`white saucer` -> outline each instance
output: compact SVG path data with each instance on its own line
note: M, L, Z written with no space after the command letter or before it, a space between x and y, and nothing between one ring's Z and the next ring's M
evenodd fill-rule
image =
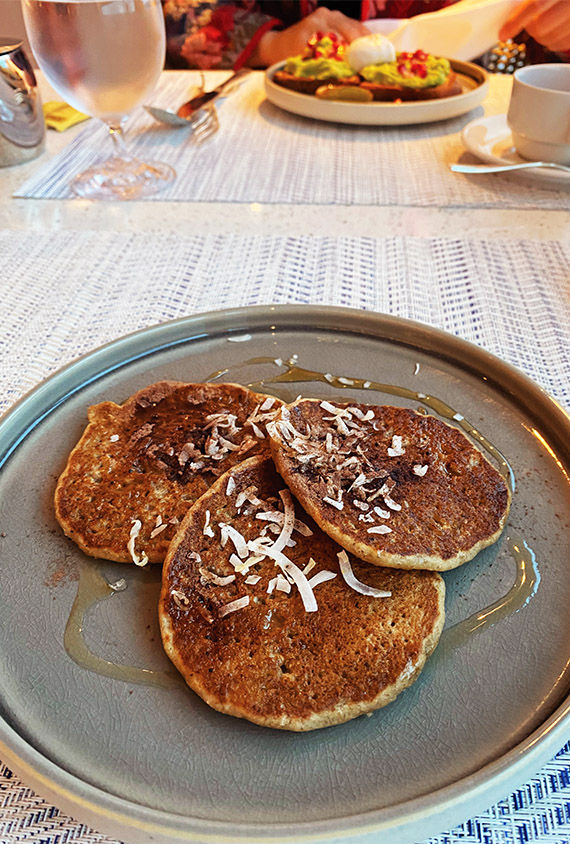
M484 162L492 164L511 164L520 163L526 160L519 155L513 145L512 135L507 123L506 113L492 116L478 118L472 121L463 129L462 136L463 143L469 151ZM511 175L523 176L544 181L555 182L561 185L570 185L570 173L542 168L538 168L534 170L516 171Z

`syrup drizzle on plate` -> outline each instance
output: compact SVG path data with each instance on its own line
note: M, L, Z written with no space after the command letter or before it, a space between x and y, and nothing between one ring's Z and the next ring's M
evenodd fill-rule
M69 656L80 666L101 675L131 683L170 688L179 684L178 676L164 671L159 671L114 663L95 654L89 649L84 636L84 628L86 616L89 610L100 602L118 594L122 590L111 584L100 572L95 563L82 562L77 593L64 631L64 646Z

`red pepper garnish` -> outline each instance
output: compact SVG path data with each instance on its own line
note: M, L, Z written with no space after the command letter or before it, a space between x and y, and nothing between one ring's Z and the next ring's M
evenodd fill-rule
M313 34L307 43L303 56L305 58L326 58L338 60L343 60L346 44L334 33L324 33L319 31ZM321 43L326 39L328 43Z
M417 75L421 78L425 78L427 75L427 68L425 64L418 62L412 62L410 68L413 74Z

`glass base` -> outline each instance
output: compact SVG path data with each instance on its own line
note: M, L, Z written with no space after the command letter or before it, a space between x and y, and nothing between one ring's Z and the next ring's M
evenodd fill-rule
M168 165L154 161L144 161L135 158L115 156L101 162L81 173L72 180L71 187L76 196L92 199L106 199L123 200L143 198L154 194L171 184L176 177L175 171Z

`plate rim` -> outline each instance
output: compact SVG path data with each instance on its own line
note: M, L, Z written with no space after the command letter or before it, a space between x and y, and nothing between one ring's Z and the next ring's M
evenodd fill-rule
M138 841L204 841L219 842L249 837L257 841L333 839L343 835L365 835L390 830L394 841L407 840L397 836L415 831L423 836L459 822L466 815L488 806L501 790L511 789L525 779L565 743L570 717L570 693L553 713L524 739L508 751L467 776L434 791L382 809L310 822L249 823L215 821L154 809L109 793L79 778L45 756L17 733L0 714L0 756L32 788L72 815L110 834L137 832ZM570 415L543 389L521 371L473 343L423 323L387 314L344 307L301 305L264 305L224 309L200 313L142 328L97 347L64 366L26 393L0 417L0 468L39 423L79 391L113 371L163 350L218 334L222 337L279 324L278 328L313 332L330 328L403 345L444 360L450 358L465 371L491 368L489 383L499 388L501 377L510 379L506 397L512 404L526 397L529 403L549 409L546 422L551 424L553 435L560 426L558 446L570 456L564 430L570 431ZM26 413L48 402L49 407L26 426L17 440L3 444L5 430L25 424ZM70 378L75 380L73 389L58 390ZM55 397L49 399L55 385Z
M356 125L409 125L429 123L456 117L469 111L479 104L487 95L489 87L489 75L487 71L474 63L455 59L449 59L453 69L475 80L477 84L473 89L452 97L423 101L416 101L400 103L384 102L355 103L351 102L317 100L319 114L312 115L304 113L310 109L303 108L315 100L315 96L293 91L276 84L273 79L274 73L285 65L286 60L271 65L264 73L265 91L269 100L275 105L296 114L312 119ZM447 116L430 116L426 118L416 118L417 113L426 109L436 114L441 110L450 110L454 113ZM355 109L364 109L362 115L367 118L361 121L352 118ZM287 105L282 105L275 99L284 99L302 110L287 109ZM460 102L462 108L458 111L452 107ZM326 115L334 110L335 114Z

